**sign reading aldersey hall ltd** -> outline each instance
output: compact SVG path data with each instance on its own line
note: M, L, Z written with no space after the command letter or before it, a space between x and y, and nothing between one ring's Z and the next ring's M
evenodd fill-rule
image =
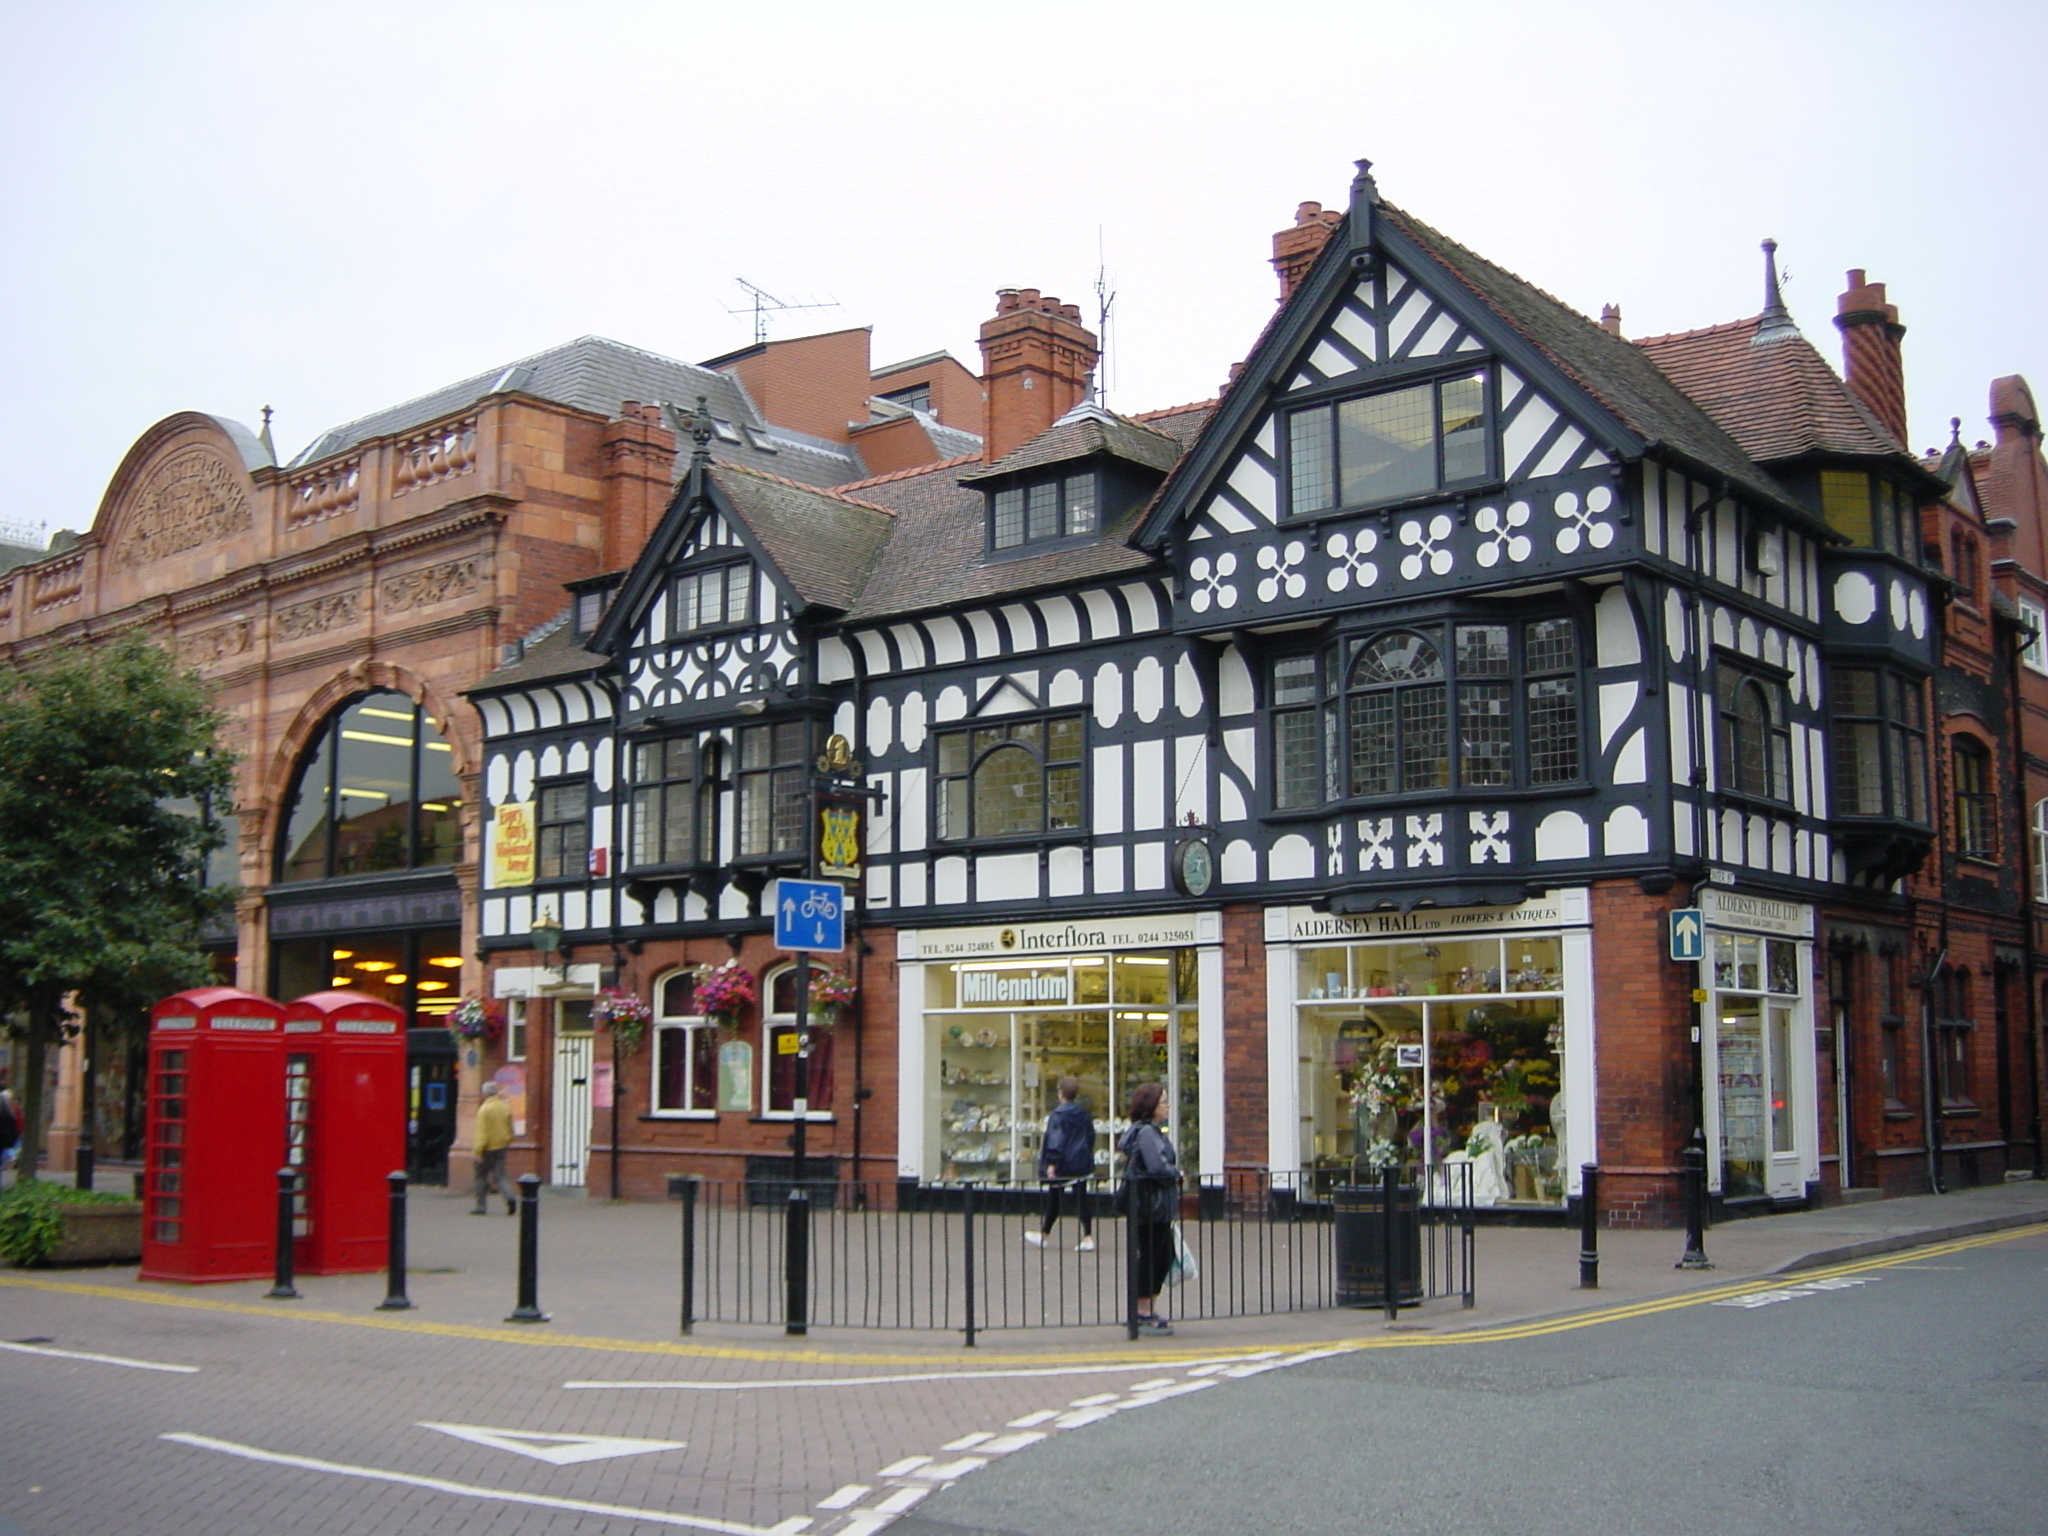
M1449 908L1419 907L1405 912L1393 910L1338 916L1302 906L1269 908L1266 913L1267 942L1313 943L1352 939L1423 937L1455 933L1511 932L1587 925L1590 921L1587 893L1579 887L1552 891L1514 905Z

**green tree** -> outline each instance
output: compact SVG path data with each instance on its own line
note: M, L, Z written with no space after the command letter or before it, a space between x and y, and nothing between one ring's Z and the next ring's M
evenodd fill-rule
M104 1017L131 1015L161 997L208 979L208 966L197 945L203 921L232 902L233 891L205 888L205 858L223 836L209 820L189 814L190 805L228 804L233 762L217 742L221 722L201 680L140 634L131 633L97 646L73 646L0 673L0 1017L25 1045L25 1080L14 1085L23 1123L19 1167L31 1179L40 1149L47 1052L77 1031L73 1007Z

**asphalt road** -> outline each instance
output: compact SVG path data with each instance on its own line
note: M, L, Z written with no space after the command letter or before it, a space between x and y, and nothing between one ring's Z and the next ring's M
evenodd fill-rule
M1161 1536L1399 1531L1470 1536L1774 1536L1954 1532L1983 1536L2039 1536L2048 1529L2048 1237L2034 1236L1895 1261L1718 1304L1686 1305L1589 1327L1539 1327L1511 1341L1360 1350L1306 1362L1129 1412L996 1463L923 1501L893 1536Z
M956 1536L963 1531L1075 1536L1399 1530L1465 1536L1877 1533L2047 1532L2048 1234L2039 1224L1773 1279L1709 1277L1706 1290L1644 1291L1565 1315L1522 1314L1462 1333L1414 1316L1387 1332L1374 1314L1272 1320L1272 1347L1191 1325L1170 1342L964 1352L957 1342L696 1339L502 1327L494 1287L442 1290L426 1312L377 1314L381 1276L325 1281L321 1299L277 1304L223 1288L173 1288L84 1273L0 1278L0 1536L267 1535L614 1536L681 1529L750 1536ZM622 1248L583 1277L619 1313L649 1272ZM422 1274L421 1289L463 1277Z

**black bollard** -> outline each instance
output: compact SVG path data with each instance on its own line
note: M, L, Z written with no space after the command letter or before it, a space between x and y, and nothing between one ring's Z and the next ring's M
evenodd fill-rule
M976 1244L975 1221L975 1186L969 1182L963 1186L963 1273L965 1305L965 1347L974 1347L976 1342Z
M1706 1198L1705 1148L1697 1139L1685 1148L1682 1154L1683 1171L1682 1179L1687 1235L1687 1251L1674 1267L1680 1269L1710 1269L1714 1267L1703 1251L1703 1234Z
M286 1167L278 1170L275 1271L273 1287L266 1293L266 1298L297 1299L300 1294L294 1287L294 1199L296 1191L297 1175L293 1169Z
M793 1184L787 1201L785 1267L786 1289L786 1335L803 1337L808 1331L810 1206L808 1192L801 1184Z
M1396 1206L1399 1190L1399 1169L1390 1165L1382 1170L1381 1233L1381 1255L1385 1317L1389 1324L1397 1322L1399 1312L1399 1286L1402 1254L1396 1251Z
M1125 1230L1124 1237L1126 1281L1127 1340L1134 1341L1139 1337L1140 1325L1137 1309L1139 1259L1138 1255L1137 1178L1136 1173L1127 1171L1124 1180Z
M683 1215L681 1246L681 1305L680 1332L686 1336L693 1330L696 1271L696 1218L700 1180L694 1175L684 1178L681 1188Z
M550 1320L548 1315L540 1311L537 1304L538 1229L538 1176L528 1173L517 1179L520 1223L519 1242L518 1305L505 1321L521 1323L543 1323Z
M407 1175L400 1170L387 1175L388 1191L387 1296L378 1306L377 1310L407 1310L413 1307L406 1293L406 1269Z
M1581 1166L1580 1229L1581 1240L1579 1288L1598 1289L1598 1187L1599 1171L1597 1165L1588 1163Z

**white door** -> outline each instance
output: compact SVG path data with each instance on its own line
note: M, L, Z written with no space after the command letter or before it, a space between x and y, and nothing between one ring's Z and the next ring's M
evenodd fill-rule
M588 1023L588 1003L566 1003L559 1004L552 1084L552 1184L579 1188L585 1184L592 1118L593 1037Z

